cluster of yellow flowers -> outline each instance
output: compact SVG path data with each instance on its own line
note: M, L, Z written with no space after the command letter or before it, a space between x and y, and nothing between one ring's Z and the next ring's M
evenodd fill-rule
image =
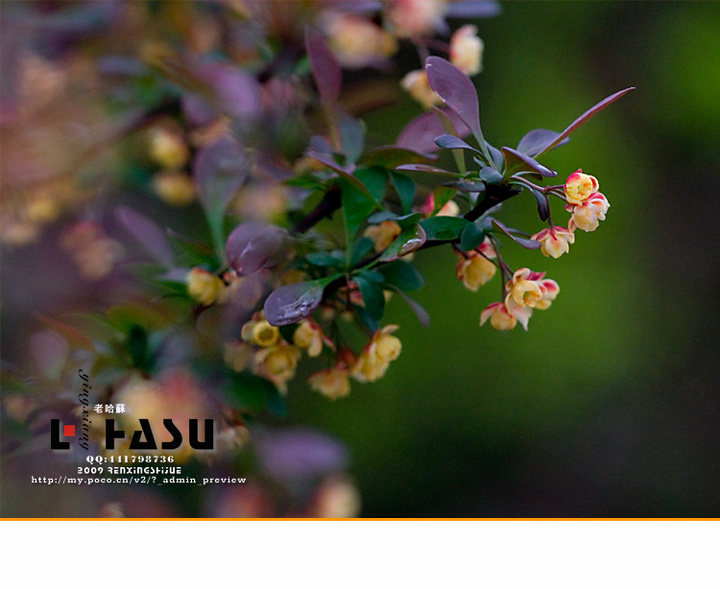
M575 242L574 230L579 228L587 232L594 231L599 225L599 221L604 220L610 205L604 195L598 192L599 186L597 179L593 176L582 173L582 169L578 170L569 176L563 188L566 203L566 210L572 214L567 228L556 226L549 227L533 235L532 239L542 242L541 252L546 256L557 258L564 254L569 252L569 245Z
M584 173L580 169L569 176L565 184L550 189L562 189L567 210L572 213L568 228L552 225L533 235L532 239L541 243L541 252L548 257L558 258L569 251L569 245L575 242L574 230L579 228L587 232L594 231L604 217L610 205L604 195L599 192L599 183L595 177ZM544 273L534 272L527 268L520 268L505 285L503 301L493 303L483 310L480 317L480 326L488 321L496 330L512 330L519 322L526 331L533 309L547 309L559 292L559 286L554 280L544 279ZM498 255L492 243L486 238L482 245L474 251L458 252L459 259L456 270L457 277L469 289L475 291L494 277L497 264L492 261Z
M375 332L361 353L357 355L347 348L337 352L334 343L325 334L320 326L311 318L302 319L293 333L291 342L285 340L279 329L268 322L263 313L259 312L241 328L241 340L225 344L224 357L226 364L234 370L239 372L247 369L273 383L282 394L287 394L287 383L294 377L303 351L311 358L318 357L327 347L333 354L335 363L331 367L312 373L307 380L310 388L332 400L350 395L350 377L360 382L372 382L384 376L391 362L399 356L402 347L399 339L391 334L399 328L395 325L387 326Z

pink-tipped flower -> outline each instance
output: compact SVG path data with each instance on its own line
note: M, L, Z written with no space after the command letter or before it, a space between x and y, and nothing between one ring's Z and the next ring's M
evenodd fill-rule
M590 232L596 230L601 220L605 220L606 214L610 206L605 196L600 193L595 193L586 200L582 205L576 206L567 205L566 209L573 213L568 225L571 232L578 228L586 232Z
M518 322L522 325L523 329L527 331L527 326L532 310L530 309L513 306L512 310L503 302L497 302L491 304L481 312L480 321L481 326L489 320L491 325L494 329L502 331L514 329Z
M556 259L563 254L569 252L569 244L573 244L575 239L573 231L559 226L555 226L547 228L532 236L531 239L542 242L541 251L545 256L551 256Z
M514 273L513 277L506 285L507 294L505 302L509 310L513 312L516 307L523 308L530 308L547 309L556 297L560 288L554 280L544 279L545 273L534 272L526 268L521 268Z
M580 205L592 195L598 191L599 185L597 179L593 176L582 173L582 169L579 169L569 176L564 187L564 192L568 203L576 205Z

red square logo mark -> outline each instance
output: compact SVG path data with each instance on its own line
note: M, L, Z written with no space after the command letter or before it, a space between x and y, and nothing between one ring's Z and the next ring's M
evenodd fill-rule
M75 435L75 426L73 425L66 425L64 426L64 430L63 432L65 437L74 437Z

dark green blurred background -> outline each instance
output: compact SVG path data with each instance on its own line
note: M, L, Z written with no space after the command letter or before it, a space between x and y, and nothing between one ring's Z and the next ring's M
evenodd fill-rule
M505 2L501 16L476 23L485 42L485 70L476 78L485 135L492 144L514 145L527 130L538 127L560 130L599 99L630 85L638 88L577 132L569 145L547 156L545 162L564 176L579 168L596 176L612 207L596 233L580 233L569 255L556 260L507 245L505 255L511 266L529 265L559 282L562 291L550 310L533 315L529 332L500 333L478 325L479 311L499 296L495 282L472 294L453 278L455 258L449 251L430 250L417 257L428 281L416 297L431 312L431 326L424 330L402 303L390 303L388 321L400 323L403 353L384 379L370 386L355 385L351 397L334 403L302 390L290 395L290 422L319 426L348 442L355 458L351 469L363 495L363 516L643 517L718 516L720 509L720 395L717 383L718 277L716 220L720 211L720 4L709 2ZM539 231L533 198L527 193L506 206L506 222ZM390 122L400 110L407 120L408 101L382 116ZM567 217L558 206L555 222Z

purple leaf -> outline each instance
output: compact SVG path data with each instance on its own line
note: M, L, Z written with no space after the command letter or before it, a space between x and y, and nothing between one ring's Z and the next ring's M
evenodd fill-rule
M299 428L281 431L271 431L261 430L254 433L258 455L264 471L276 480L285 481L289 480L294 481L311 479L344 469L348 462L348 452L342 443L328 435L311 430Z
M463 122L467 125L474 135L478 137L482 136L479 119L479 109L476 90L471 80L456 67L446 60L436 56L431 56L426 61L426 72L431 87L443 100L449 108L456 112Z
M423 164L406 164L397 167L397 171L409 171L420 172L454 178L458 178L462 175L432 166Z
M325 154L312 151L308 151L307 155L316 159L336 172L344 179L350 183L355 188L368 198L372 199L372 196L368 189L359 179L354 176L346 169L336 162L330 154Z
M83 348L90 351L95 351L95 346L89 338L76 328L70 325L43 315L39 313L34 313L34 316L47 326L60 334L72 345Z
M435 138L435 142L439 147L447 149L464 149L473 151L477 153L481 153L480 151L471 146L461 139L453 135L448 134L444 134Z
M273 265L282 252L287 234L283 228L272 225L267 225L257 222L246 222L235 227L228 237L225 246L227 261L240 276L245 276L253 273L260 269Z
M579 117L561 133L559 134L557 138L540 153L536 155L540 155L556 147L574 131L606 107L636 87L630 87L613 94L598 103L584 113Z
M523 247L527 249L538 249L542 246L541 242L534 240L522 238L516 236L511 233L512 230L508 228L503 224L496 219L492 218L492 222L496 224L506 235L512 239L517 243Z
M125 206L120 206L115 209L114 215L117 221L157 260L164 265L169 267L172 266L174 261L171 247L164 232L152 221L143 215Z
M555 140L560 136L561 133L545 129L536 129L528 132L520 141L517 147L517 151L525 154L531 157L535 157L539 154L544 153L549 145L552 145ZM554 147L557 147L568 142L570 137L567 137Z
M506 165L505 171L506 177L510 171L519 169L519 171L531 171L539 174L544 177L552 177L557 176L557 172L548 168L541 164L531 157L516 150L508 147L502 147L501 150L504 156Z
M428 327L430 322L430 318L428 312L416 301L410 297L400 289L391 286L404 300L408 304L415 314L423 327Z
M487 18L497 16L501 11L500 3L492 0L462 0L451 3L448 7L445 16L449 18L460 18L464 19L471 18Z
M53 330L42 330L31 335L29 343L31 355L38 370L43 376L51 380L58 380L65 365L69 357L69 346L67 340Z
M322 102L329 104L335 103L339 98L342 80L342 71L332 51L323 37L319 32L308 27L305 31L305 45L311 65L313 76Z
M261 109L262 98L261 87L255 77L230 64L214 62L201 64L196 70L196 74L199 79L208 86L214 102L220 110L231 116L243 118L249 118L257 116Z
M433 153L439 149L434 140L438 136L446 132L442 124L435 113L431 111L422 114L411 121L403 130L397 140L397 147L405 148L425 153ZM450 110L440 110L451 120L457 131L457 135L464 137L470 133L470 129L463 123L455 112Z
M547 196L541 192L531 187L525 186L533 195L537 202L538 212L539 216L542 221L546 221L549 216L549 205Z
M372 150L367 154L366 163L369 166L379 166L384 168L393 169L401 165L410 164L430 164L437 159L435 156L430 157L429 156L414 150L392 146L384 146Z
M242 147L235 141L227 137L222 137L211 144L203 147L196 155L193 164L193 176L199 191L201 203L208 214L222 208L223 213L236 192L243 184L246 178L248 170L248 160Z
M312 137L309 144L310 150L321 154L327 154L331 156L334 150L332 146L326 138L322 136L318 135Z
M327 281L315 280L295 283L278 288L269 295L264 304L265 315L269 323L276 326L282 326L296 323L311 314L321 303L324 289Z

